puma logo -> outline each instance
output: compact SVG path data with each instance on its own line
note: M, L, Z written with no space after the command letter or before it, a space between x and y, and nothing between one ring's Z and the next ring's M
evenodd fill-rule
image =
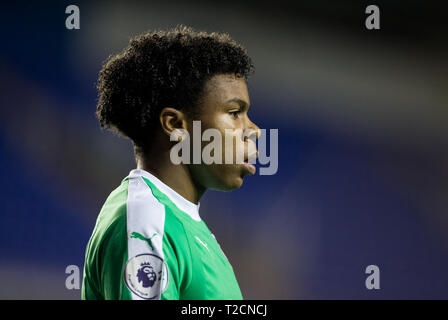
M131 237L132 238L136 238L147 242L152 250L154 250L151 240L153 237L157 235L157 233L155 233L149 238L144 237L144 236L137 232L132 232Z

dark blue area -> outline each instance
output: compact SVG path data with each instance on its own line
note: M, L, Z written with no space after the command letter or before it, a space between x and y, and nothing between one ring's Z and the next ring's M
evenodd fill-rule
M57 198L49 198L47 190L49 186L47 181L41 179L37 180L28 170L19 156L7 148L3 136L0 136L0 174L2 178L2 186L0 196L0 202L2 217L0 225L0 250L4 261L15 258L22 260L34 260L46 264L65 266L70 264L83 265L85 248L90 235L91 230L79 220L78 208L71 208Z
M320 254L318 278L313 279L317 296L323 298L398 298L402 299L435 298L441 299L446 298L445 289L448 285L448 280L445 274L448 264L448 256L443 246L430 236L419 211L407 197L379 179L372 169L374 163L369 156L372 152L383 155L383 160L396 161L386 150L368 150L340 141L335 142L330 140L322 143L322 149L318 156L320 160L313 165L312 181L305 181L310 188L309 193L321 200L322 250ZM376 265L381 269L381 290L366 290L364 283L367 276L364 271L368 265Z
M66 30L65 25L65 20L68 15L65 11L66 7L74 3L67 1L46 1L45 3L37 2L11 2L2 4L0 18L4 27L0 28L1 43L0 60L8 61L9 66L24 75L29 79L52 92L58 100L70 101L83 109L72 110L80 113L91 112L92 104L84 101L94 101L96 96L95 87L96 78L92 78L91 83L82 83L73 76L71 57L67 54L69 49L68 44L81 35L75 31ZM91 73L93 77L96 77L97 71Z

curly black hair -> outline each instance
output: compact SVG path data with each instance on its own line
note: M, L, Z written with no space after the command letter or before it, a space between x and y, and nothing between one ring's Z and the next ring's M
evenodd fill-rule
M144 149L148 147L161 110L165 107L173 107L193 115L198 113L198 104L205 82L215 74L233 73L245 79L253 72L253 64L245 48L231 39L227 33L208 33L201 31L196 31L189 27L179 26L173 29L162 31L152 31L130 39L130 45L120 53L109 57L100 71L97 88L99 96L96 113L102 128L108 128L123 136L132 140L139 149Z

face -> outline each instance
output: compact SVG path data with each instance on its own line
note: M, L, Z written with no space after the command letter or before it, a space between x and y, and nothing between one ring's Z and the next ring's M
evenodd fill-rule
M221 145L222 150L220 163L204 164L190 164L189 168L195 183L207 189L224 190L232 190L238 188L242 185L244 176L255 174L255 167L247 163L250 159L254 159L257 155L255 140L259 135L259 128L249 118L248 113L250 106L250 102L246 82L241 78L233 74L221 74L213 77L205 83L204 92L200 104L200 114L196 120L201 120L201 131L203 132L208 129L214 129L222 136ZM203 149L211 142L205 141L201 143ZM189 133L192 137L192 122L190 122Z

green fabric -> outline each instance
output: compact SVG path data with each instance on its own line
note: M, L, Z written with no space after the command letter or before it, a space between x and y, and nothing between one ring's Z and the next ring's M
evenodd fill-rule
M171 200L146 178L142 177L151 190L153 195L165 208L165 218L163 239L162 245L164 257L168 268L168 282L166 290L161 295L162 300L184 299L197 300L215 299L219 300L236 299L242 299L241 292L234 274L233 269L217 242L203 220L195 221L186 213L180 210ZM82 299L133 299L131 294L125 283L123 275L128 258L126 216L126 205L129 181L127 177L118 188L111 193L100 212L92 235L87 246L82 289ZM146 238L133 230L129 230L129 237L136 238L147 242L152 249L151 238Z
M125 179L119 187L111 193L100 212L92 235L88 243L86 251L82 288L82 299L91 300L114 299L131 299L130 293L123 281L123 274L125 265L128 259L127 254L126 213L126 207L128 180Z

